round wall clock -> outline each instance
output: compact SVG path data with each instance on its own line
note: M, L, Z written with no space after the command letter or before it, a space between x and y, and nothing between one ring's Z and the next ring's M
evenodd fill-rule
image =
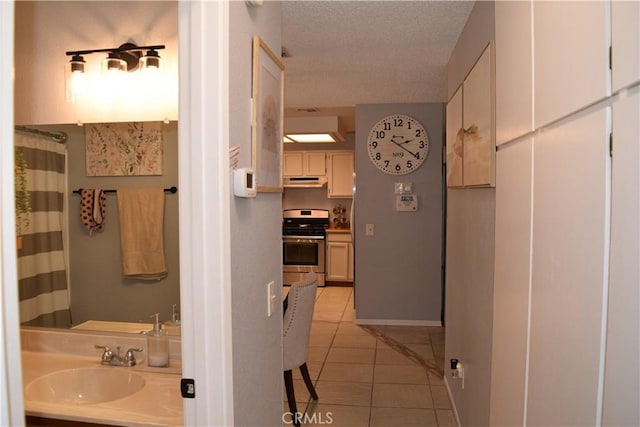
M388 116L382 119L372 128L367 141L369 157L375 166L383 172L393 175L402 175L410 173L419 168L426 158L429 150L429 144L427 132L420 122L410 116L397 114Z

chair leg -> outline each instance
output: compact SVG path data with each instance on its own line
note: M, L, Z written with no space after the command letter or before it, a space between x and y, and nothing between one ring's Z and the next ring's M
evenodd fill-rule
M300 367L300 370L305 383L311 396L313 400L318 400L318 397L316 392L309 374L307 366L305 361Z
M293 382L292 370L285 370L284 373L284 379L286 392L289 408L294 425L297 427L299 426L299 418L297 415L297 407L295 397L294 387Z

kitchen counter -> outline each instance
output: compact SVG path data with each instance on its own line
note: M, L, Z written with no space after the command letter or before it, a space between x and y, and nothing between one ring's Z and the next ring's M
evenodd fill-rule
M349 228L341 228L329 227L326 231L327 233L344 234L349 234L351 233L351 229Z
M138 365L131 367L116 367L101 365L100 360L100 350L94 348L94 344L107 344L114 349L117 344L124 348L130 345L147 346L142 344L143 337L120 335L93 334L80 332L36 331L23 331L22 368L24 388L41 376L54 372L79 368L92 368L117 371L128 370L143 378L146 384L139 391L120 399L99 403L84 403L80 404L52 402L24 399L25 414L31 416L92 423L125 426L170 426L183 425L183 405L180 389L181 374L170 368L166 373L159 373L157 368L153 371L146 367L143 355L138 360ZM180 358L174 354L170 356L177 362ZM174 348L176 343L172 342L169 349Z

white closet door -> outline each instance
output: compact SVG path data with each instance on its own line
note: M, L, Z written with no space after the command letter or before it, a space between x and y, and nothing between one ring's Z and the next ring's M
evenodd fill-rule
M539 127L562 117L607 95L607 88L609 23L607 13L608 1L535 1L534 5L535 111L535 128Z
M524 415L528 320L531 220L532 140L526 140L503 147L496 153L496 207L493 336L491 381L491 392L490 425L513 426L522 424Z
M532 113L532 60L531 5L530 1L495 1L496 40L495 44L496 54L496 145L502 144L533 130Z
M640 91L637 87L634 94L614 104L612 121L614 142L612 169L611 251L606 369L605 373L603 425L607 426L622 425L640 425L640 411L638 405L640 401L639 368L640 353L638 343L640 332L639 304L640 298L639 286L640 276L638 261L640 257L640 232L639 228L640 208L640 124L638 120L640 116Z
M623 1L617 0L612 2L611 6L612 10L612 54L613 58L612 65L613 92L617 90L640 80L640 4L637 0L631 1Z
M549 129L535 139L532 277L530 362L527 410L527 425L598 425L599 383L603 310L603 292L606 286L605 265L607 261L608 222L607 209L609 201L607 181L609 158L606 109L602 109Z

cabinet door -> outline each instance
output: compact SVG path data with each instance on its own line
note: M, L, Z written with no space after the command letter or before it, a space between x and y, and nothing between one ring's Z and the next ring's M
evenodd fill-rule
M326 157L325 152L304 152L303 159L303 174L306 176L326 176Z
M352 268L350 268L350 243L342 242L327 242L327 280L342 281L348 281L351 273L352 276Z
M303 152L285 152L283 155L283 176L303 176Z
M448 187L457 187L462 186L462 146L463 142L462 119L462 85L455 93L449 102L446 107L446 152L447 184Z
M485 50L463 83L463 98L462 113L464 133L463 146L463 186L482 186L493 185L495 148L493 112L492 53L491 44Z
M328 197L333 198L348 198L352 197L353 183L354 156L353 152L343 152L339 153L330 153L328 157L329 158L328 177Z

